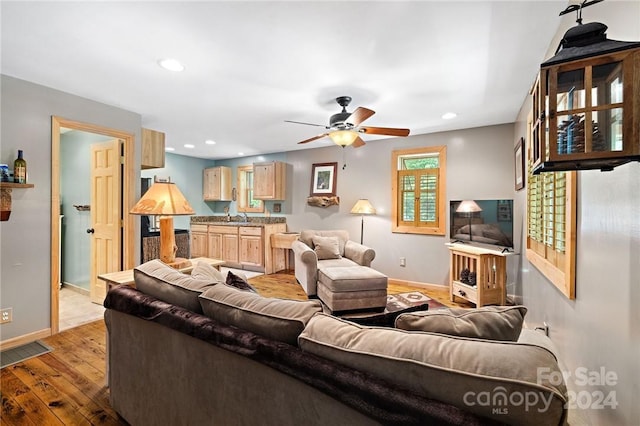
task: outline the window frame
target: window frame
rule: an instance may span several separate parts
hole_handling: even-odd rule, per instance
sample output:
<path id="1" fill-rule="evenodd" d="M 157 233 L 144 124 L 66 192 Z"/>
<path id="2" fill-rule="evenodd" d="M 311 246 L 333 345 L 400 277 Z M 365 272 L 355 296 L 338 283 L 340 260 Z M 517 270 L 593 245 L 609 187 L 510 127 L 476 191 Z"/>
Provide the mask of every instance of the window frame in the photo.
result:
<path id="1" fill-rule="evenodd" d="M 391 166 L 392 174 L 392 208 L 391 212 L 392 228 L 392 233 L 404 233 L 428 235 L 446 235 L 446 146 L 438 146 L 415 148 L 392 151 Z M 402 157 L 415 156 L 419 155 L 432 156 L 437 155 L 439 160 L 439 168 L 413 169 L 417 176 L 420 174 L 419 170 L 429 170 L 428 174 L 433 174 L 433 170 L 437 170 L 436 211 L 436 225 L 419 225 L 418 222 L 411 225 L 406 222 L 402 221 L 402 213 L 398 210 L 403 206 L 399 199 L 401 193 L 399 180 L 401 175 L 406 174 L 406 170 L 400 168 L 400 161 Z"/>
<path id="2" fill-rule="evenodd" d="M 249 171 L 253 175 L 253 165 L 237 166 L 237 212 L 252 212 L 257 213 L 264 212 L 264 204 L 263 200 L 253 198 L 253 201 L 258 202 L 258 207 L 249 207 L 250 200 L 248 198 L 249 192 L 254 190 L 253 185 L 248 189 L 247 174 Z"/>

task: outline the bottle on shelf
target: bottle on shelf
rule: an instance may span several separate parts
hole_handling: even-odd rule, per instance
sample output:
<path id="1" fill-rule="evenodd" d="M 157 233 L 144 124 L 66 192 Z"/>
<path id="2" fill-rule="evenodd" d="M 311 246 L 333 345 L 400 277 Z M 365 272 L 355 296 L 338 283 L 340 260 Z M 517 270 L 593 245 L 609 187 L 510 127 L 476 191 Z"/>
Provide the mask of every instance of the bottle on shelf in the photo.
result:
<path id="1" fill-rule="evenodd" d="M 22 184 L 27 183 L 27 165 L 26 161 L 23 157 L 23 151 L 18 149 L 18 158 L 14 162 L 14 183 L 20 183 Z"/>

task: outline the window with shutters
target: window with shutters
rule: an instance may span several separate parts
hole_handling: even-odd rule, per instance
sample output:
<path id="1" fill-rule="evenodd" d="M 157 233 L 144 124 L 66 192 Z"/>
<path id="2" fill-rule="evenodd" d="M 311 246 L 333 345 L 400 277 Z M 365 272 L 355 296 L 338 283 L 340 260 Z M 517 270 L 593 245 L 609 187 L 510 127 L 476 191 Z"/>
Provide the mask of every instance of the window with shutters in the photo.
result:
<path id="1" fill-rule="evenodd" d="M 532 175 L 533 163 L 531 152 L 528 157 L 527 221 L 527 240 L 526 251 L 527 259 L 561 291 L 570 299 L 575 299 L 575 282 L 576 186 L 577 177 L 576 172 L 544 172 L 537 175 Z"/>
<path id="2" fill-rule="evenodd" d="M 446 146 L 437 146 L 404 150 L 392 151 L 392 168 L 393 172 L 392 189 L 393 202 L 392 213 L 392 232 L 440 235 L 445 235 L 446 153 Z"/>

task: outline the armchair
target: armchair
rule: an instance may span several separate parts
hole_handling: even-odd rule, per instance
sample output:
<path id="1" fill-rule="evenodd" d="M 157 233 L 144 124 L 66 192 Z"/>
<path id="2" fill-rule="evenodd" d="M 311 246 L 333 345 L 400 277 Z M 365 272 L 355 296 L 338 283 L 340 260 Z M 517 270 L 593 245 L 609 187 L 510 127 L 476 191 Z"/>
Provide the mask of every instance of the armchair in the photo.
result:
<path id="1" fill-rule="evenodd" d="M 311 230 L 303 230 L 300 235 L 299 240 L 293 242 L 291 247 L 294 254 L 295 264 L 295 277 L 309 296 L 317 296 L 318 270 L 324 268 L 359 266 L 370 267 L 371 263 L 375 257 L 375 250 L 350 240 L 347 230 L 329 230 L 325 231 Z M 329 237 L 338 238 L 338 247 L 332 247 L 336 250 L 325 250 L 323 238 Z"/>

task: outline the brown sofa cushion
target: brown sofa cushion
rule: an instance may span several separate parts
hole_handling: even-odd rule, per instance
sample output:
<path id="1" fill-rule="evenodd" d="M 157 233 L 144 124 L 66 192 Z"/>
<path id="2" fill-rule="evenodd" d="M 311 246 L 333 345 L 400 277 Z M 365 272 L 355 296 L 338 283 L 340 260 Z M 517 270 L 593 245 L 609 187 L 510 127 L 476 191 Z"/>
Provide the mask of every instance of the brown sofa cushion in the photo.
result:
<path id="1" fill-rule="evenodd" d="M 396 319 L 395 326 L 403 330 L 432 332 L 457 336 L 504 341 L 517 341 L 521 331 L 527 308 L 523 306 L 487 306 L 476 309 L 452 308 L 446 308 L 402 314 Z"/>
<path id="2" fill-rule="evenodd" d="M 426 397 L 443 401 L 485 417 L 510 424 L 529 425 L 561 425 L 566 417 L 566 386 L 549 380 L 550 376 L 563 377 L 553 354 L 544 348 L 533 345 L 456 337 L 430 333 L 412 332 L 395 329 L 362 326 L 324 314 L 317 314 L 311 319 L 298 339 L 300 347 L 304 350 L 355 369 L 362 370 Z M 538 375 L 540 370 L 551 374 Z"/>
<path id="3" fill-rule="evenodd" d="M 177 305 L 198 313 L 203 313 L 199 302 L 198 296 L 205 290 L 219 282 L 214 279 L 199 279 L 180 272 L 173 268 L 165 264 L 159 260 L 155 259 L 138 266 L 134 270 L 134 279 L 136 288 L 145 293 L 165 302 Z"/>
<path id="4" fill-rule="evenodd" d="M 210 288 L 199 297 L 204 315 L 228 325 L 232 325 L 272 339 L 295 345 L 298 337 L 311 317 L 322 310 L 321 301 L 302 301 L 271 298 L 265 298 L 256 293 L 241 290 L 225 284 L 221 284 Z"/>

